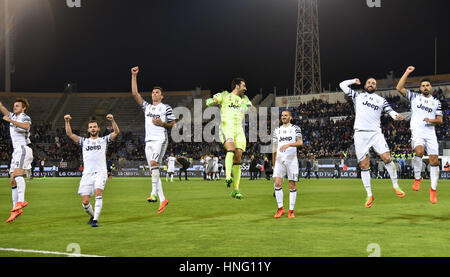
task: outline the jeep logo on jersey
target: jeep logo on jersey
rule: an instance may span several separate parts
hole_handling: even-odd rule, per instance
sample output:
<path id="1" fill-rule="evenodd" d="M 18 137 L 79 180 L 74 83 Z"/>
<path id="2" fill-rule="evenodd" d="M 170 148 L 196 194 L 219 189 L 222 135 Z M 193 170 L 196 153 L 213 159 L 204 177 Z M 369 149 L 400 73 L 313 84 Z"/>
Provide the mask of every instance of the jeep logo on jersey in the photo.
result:
<path id="1" fill-rule="evenodd" d="M 294 139 L 291 137 L 280 137 L 279 141 L 281 142 L 286 141 L 291 141 Z"/>
<path id="2" fill-rule="evenodd" d="M 241 107 L 239 105 L 231 104 L 227 107 L 232 108 L 238 109 Z"/>
<path id="3" fill-rule="evenodd" d="M 146 115 L 149 117 L 156 118 L 154 119 L 160 118 L 160 115 L 149 113 Z"/>
<path id="4" fill-rule="evenodd" d="M 87 146 L 85 149 L 86 151 L 99 150 L 101 149 L 101 145 L 97 145 L 95 146 Z"/>
<path id="5" fill-rule="evenodd" d="M 421 104 L 418 106 L 417 107 L 417 108 L 421 109 L 428 112 L 428 113 L 432 113 L 432 109 L 428 107 L 424 106 Z"/>
<path id="6" fill-rule="evenodd" d="M 362 104 L 365 105 L 375 110 L 376 112 L 379 108 L 379 107 L 367 101 Z"/>

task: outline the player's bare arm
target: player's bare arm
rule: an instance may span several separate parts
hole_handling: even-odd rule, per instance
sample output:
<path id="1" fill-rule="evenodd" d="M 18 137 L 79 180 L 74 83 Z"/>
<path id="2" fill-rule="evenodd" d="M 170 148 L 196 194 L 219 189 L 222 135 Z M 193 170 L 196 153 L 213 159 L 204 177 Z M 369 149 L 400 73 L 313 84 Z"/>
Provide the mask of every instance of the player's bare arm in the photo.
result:
<path id="1" fill-rule="evenodd" d="M 113 132 L 111 134 L 111 140 L 115 140 L 119 134 L 120 132 L 119 128 L 117 124 L 114 119 L 114 116 L 112 114 L 108 114 L 106 117 L 111 123 L 113 128 Z"/>
<path id="2" fill-rule="evenodd" d="M 72 130 L 70 124 L 70 120 L 72 119 L 70 115 L 66 115 L 64 116 L 65 124 L 66 135 L 76 143 L 80 142 L 79 141 L 79 137 L 76 135 L 72 133 Z"/>
<path id="3" fill-rule="evenodd" d="M 422 120 L 430 124 L 437 125 L 443 124 L 443 117 L 441 116 L 436 116 L 436 118 L 434 119 L 424 118 L 424 120 Z"/>
<path id="4" fill-rule="evenodd" d="M 164 122 L 159 118 L 154 119 L 156 118 L 152 119 L 153 124 L 157 126 L 163 127 L 167 129 L 171 129 L 173 128 L 175 124 L 175 120 L 171 121 L 167 123 Z"/>
<path id="5" fill-rule="evenodd" d="M 276 160 L 277 148 L 278 147 L 277 144 L 273 144 L 272 157 L 273 165 L 271 166 L 275 167 Z"/>
<path id="6" fill-rule="evenodd" d="M 298 140 L 294 143 L 283 145 L 280 149 L 281 152 L 285 152 L 289 147 L 301 147 L 303 145 L 303 141 L 304 140 L 300 139 Z"/>
<path id="7" fill-rule="evenodd" d="M 136 101 L 139 106 L 142 106 L 143 104 L 143 99 L 141 95 L 140 95 L 138 91 L 137 80 L 137 76 L 139 72 L 139 67 L 134 67 L 131 69 L 132 79 L 132 95 Z"/>
<path id="8" fill-rule="evenodd" d="M 0 101 L 0 112 L 4 115 L 9 115 L 9 112 L 7 108 L 3 106 L 3 105 Z"/>
<path id="9" fill-rule="evenodd" d="M 405 72 L 399 81 L 396 88 L 403 96 L 406 96 L 407 91 L 405 87 L 405 86 L 407 79 L 411 73 L 415 70 L 415 67 L 411 66 L 409 66 L 406 70 Z"/>
<path id="10" fill-rule="evenodd" d="M 24 130 L 30 130 L 31 124 L 27 122 L 24 123 L 15 121 L 10 118 L 9 115 L 10 114 L 7 114 L 3 116 L 3 120 L 4 120 Z"/>

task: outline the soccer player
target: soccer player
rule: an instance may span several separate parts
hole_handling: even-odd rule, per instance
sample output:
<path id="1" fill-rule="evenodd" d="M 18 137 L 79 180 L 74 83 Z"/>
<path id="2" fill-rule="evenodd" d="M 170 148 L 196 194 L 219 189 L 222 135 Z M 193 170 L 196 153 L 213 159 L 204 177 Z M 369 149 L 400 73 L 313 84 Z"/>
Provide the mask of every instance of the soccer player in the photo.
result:
<path id="1" fill-rule="evenodd" d="M 213 160 L 211 156 L 211 154 L 207 154 L 205 158 L 206 170 L 206 180 L 210 181 L 212 176 L 213 164 Z"/>
<path id="2" fill-rule="evenodd" d="M 303 145 L 301 130 L 298 126 L 291 124 L 292 116 L 291 111 L 283 111 L 281 115 L 282 126 L 278 127 L 273 134 L 273 149 L 274 171 L 273 176 L 275 183 L 274 187 L 276 200 L 278 205 L 278 209 L 274 217 L 279 219 L 285 212 L 283 202 L 283 193 L 282 186 L 283 178 L 287 175 L 290 187 L 289 200 L 289 209 L 288 218 L 295 218 L 294 211 L 297 195 L 296 182 L 298 182 L 299 170 L 299 166 L 297 156 L 297 148 Z"/>
<path id="3" fill-rule="evenodd" d="M 167 147 L 168 141 L 168 129 L 172 129 L 175 124 L 175 117 L 172 108 L 168 105 L 162 103 L 163 95 L 163 89 L 160 87 L 154 87 L 152 91 L 152 104 L 145 101 L 138 91 L 137 80 L 137 76 L 139 72 L 139 67 L 135 67 L 131 69 L 132 77 L 132 95 L 139 106 L 143 109 L 145 116 L 145 140 L 146 144 L 145 149 L 146 158 L 150 168 L 152 177 L 152 190 L 150 196 L 146 200 L 150 202 L 156 202 L 158 196 L 160 203 L 158 213 L 162 213 L 168 204 L 168 201 L 165 197 L 163 192 L 159 169 Z"/>
<path id="4" fill-rule="evenodd" d="M 430 164 L 430 177 L 431 181 L 430 196 L 430 200 L 433 204 L 437 203 L 436 191 L 439 177 L 438 142 L 434 126 L 443 123 L 443 115 L 440 101 L 431 95 L 432 87 L 430 80 L 421 80 L 420 85 L 419 92 L 409 90 L 405 88 L 405 84 L 408 77 L 416 68 L 410 65 L 406 70 L 399 82 L 396 89 L 411 102 L 411 118 L 410 125 L 412 140 L 412 147 L 416 155 L 413 160 L 415 180 L 413 187 L 413 191 L 419 191 L 421 180 L 420 176 L 422 167 L 422 160 L 425 150 L 429 156 Z"/>
<path id="5" fill-rule="evenodd" d="M 398 185 L 396 168 L 391 159 L 390 151 L 380 127 L 382 111 L 388 114 L 395 120 L 404 120 L 403 116 L 394 111 L 385 98 L 376 94 L 377 86 L 377 81 L 373 78 L 369 78 L 366 82 L 364 87 L 365 91 L 359 93 L 349 87 L 354 84 L 361 85 L 361 81 L 357 78 L 341 82 L 340 87 L 346 95 L 353 100 L 355 112 L 354 132 L 354 139 L 356 155 L 361 171 L 361 178 L 367 193 L 365 207 L 370 208 L 373 204 L 374 198 L 371 188 L 370 161 L 369 151 L 372 147 L 384 162 L 386 168 L 389 174 L 393 184 L 393 188 L 398 197 L 402 198 L 406 195 Z"/>
<path id="6" fill-rule="evenodd" d="M 175 159 L 174 153 L 171 153 L 169 157 L 167 159 L 167 173 L 166 180 L 168 180 L 168 176 L 170 175 L 170 182 L 173 182 L 173 180 L 175 169 L 176 157 Z"/>
<path id="7" fill-rule="evenodd" d="M 242 153 L 245 152 L 246 146 L 246 138 L 242 124 L 244 119 L 245 113 L 249 108 L 255 109 L 251 102 L 245 94 L 247 90 L 245 80 L 241 78 L 236 78 L 232 80 L 231 86 L 232 92 L 225 91 L 216 94 L 211 98 L 207 99 L 206 106 L 219 105 L 221 106 L 221 115 L 220 138 L 227 153 L 225 158 L 226 184 L 229 188 L 232 182 L 234 189 L 231 194 L 232 197 L 238 199 L 244 198 L 239 189 L 241 174 L 241 163 Z"/>
<path id="8" fill-rule="evenodd" d="M 212 178 L 214 180 L 220 180 L 219 169 L 219 160 L 217 156 L 213 153 L 212 154 L 213 163 Z"/>
<path id="9" fill-rule="evenodd" d="M 13 147 L 13 151 L 10 169 L 12 172 L 10 176 L 11 180 L 13 209 L 12 208 L 10 216 L 6 222 L 8 223 L 13 221 L 24 212 L 21 210 L 29 204 L 25 199 L 26 184 L 24 179 L 25 171 L 30 166 L 33 159 L 33 151 L 28 145 L 31 143 L 30 138 L 31 118 L 24 113 L 29 109 L 29 103 L 27 99 L 22 97 L 15 99 L 13 106 L 13 112 L 9 112 L 0 101 L 0 111 L 3 115 L 3 120 L 9 122 L 10 128 L 10 135 Z"/>
<path id="10" fill-rule="evenodd" d="M 187 156 L 186 158 L 186 153 L 185 153 L 178 157 L 176 163 L 180 166 L 179 173 L 179 179 L 181 182 L 181 173 L 184 172 L 185 174 L 185 180 L 188 181 L 189 181 L 187 171 L 190 165 L 190 161 L 189 163 Z"/>
<path id="11" fill-rule="evenodd" d="M 64 115 L 66 135 L 76 143 L 82 147 L 82 151 L 84 167 L 79 187 L 78 193 L 82 198 L 82 205 L 84 209 L 91 217 L 87 223 L 94 227 L 98 227 L 98 221 L 103 205 L 103 194 L 108 176 L 107 171 L 106 154 L 108 144 L 116 139 L 120 131 L 114 119 L 113 115 L 109 114 L 105 117 L 111 122 L 113 129 L 112 133 L 103 137 L 99 137 L 100 127 L 96 121 L 90 121 L 88 124 L 88 132 L 90 136 L 89 138 L 80 137 L 72 133 L 70 121 L 73 118 L 69 115 Z M 93 210 L 89 199 L 95 194 L 95 210 Z"/>

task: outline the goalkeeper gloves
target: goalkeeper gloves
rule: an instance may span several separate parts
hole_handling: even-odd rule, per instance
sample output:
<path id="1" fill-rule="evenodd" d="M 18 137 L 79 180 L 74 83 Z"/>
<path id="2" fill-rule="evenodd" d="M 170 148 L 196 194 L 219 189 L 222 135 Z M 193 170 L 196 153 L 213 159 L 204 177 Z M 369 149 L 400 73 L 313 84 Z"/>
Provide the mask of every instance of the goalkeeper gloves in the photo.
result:
<path id="1" fill-rule="evenodd" d="M 214 99 L 212 98 L 210 98 L 206 100 L 206 106 L 208 107 L 215 103 Z"/>

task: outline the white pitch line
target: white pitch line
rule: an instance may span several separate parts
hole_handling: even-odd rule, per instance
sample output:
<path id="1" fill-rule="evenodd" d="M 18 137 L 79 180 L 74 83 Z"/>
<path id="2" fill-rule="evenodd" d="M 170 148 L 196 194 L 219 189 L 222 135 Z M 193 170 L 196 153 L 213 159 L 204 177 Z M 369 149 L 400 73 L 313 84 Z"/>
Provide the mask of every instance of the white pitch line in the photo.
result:
<path id="1" fill-rule="evenodd" d="M 65 255 L 71 257 L 106 257 L 104 256 L 91 255 L 81 254 L 72 253 L 62 252 L 49 251 L 31 250 L 25 249 L 5 248 L 0 248 L 0 251 L 23 252 L 28 253 L 51 254 L 54 255 Z"/>

